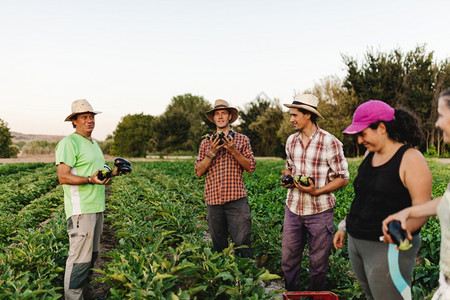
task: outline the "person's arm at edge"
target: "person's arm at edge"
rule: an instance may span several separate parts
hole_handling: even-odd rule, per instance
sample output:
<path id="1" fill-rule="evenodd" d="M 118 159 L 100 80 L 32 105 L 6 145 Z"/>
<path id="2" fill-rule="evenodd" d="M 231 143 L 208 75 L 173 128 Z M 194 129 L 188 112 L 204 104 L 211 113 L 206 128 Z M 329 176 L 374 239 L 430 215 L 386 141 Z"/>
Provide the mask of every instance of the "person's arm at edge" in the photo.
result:
<path id="1" fill-rule="evenodd" d="M 412 206 L 417 206 L 428 202 L 431 200 L 432 190 L 432 175 L 424 156 L 416 149 L 408 149 L 405 153 L 400 167 L 403 174 L 403 181 L 411 196 Z M 411 219 L 406 222 L 406 227 L 411 233 L 421 228 L 428 220 L 428 215 Z"/>

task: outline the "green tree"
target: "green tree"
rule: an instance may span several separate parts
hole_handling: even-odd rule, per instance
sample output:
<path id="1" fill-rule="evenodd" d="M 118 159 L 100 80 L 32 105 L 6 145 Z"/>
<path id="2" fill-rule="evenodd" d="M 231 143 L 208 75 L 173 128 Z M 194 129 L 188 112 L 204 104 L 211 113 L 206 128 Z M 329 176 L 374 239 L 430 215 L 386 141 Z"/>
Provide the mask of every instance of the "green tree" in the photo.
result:
<path id="1" fill-rule="evenodd" d="M 209 132 L 212 132 L 215 128 L 214 124 L 209 121 L 206 117 L 205 112 L 212 109 L 212 105 L 201 96 L 194 96 L 190 94 L 184 94 L 172 98 L 171 102 L 167 107 L 164 113 L 155 120 L 154 132 L 155 131 L 154 149 L 158 151 L 174 152 L 179 150 L 197 152 L 202 136 Z"/>
<path id="2" fill-rule="evenodd" d="M 264 146 L 262 143 L 262 138 L 257 130 L 255 130 L 250 127 L 252 123 L 257 121 L 257 118 L 265 113 L 268 108 L 272 105 L 272 101 L 264 99 L 258 97 L 256 100 L 247 104 L 244 109 L 239 109 L 240 113 L 240 123 L 238 126 L 237 130 L 241 133 L 245 135 L 250 139 L 253 151 L 255 155 L 262 156 L 264 155 Z"/>
<path id="3" fill-rule="evenodd" d="M 153 135 L 153 128 L 152 124 L 154 117 L 150 115 L 146 115 L 142 114 L 127 115 L 120 121 L 114 133 L 114 141 L 111 148 L 111 154 L 115 155 L 131 157 L 145 157 L 146 153 L 149 148 L 149 144 Z"/>
<path id="4" fill-rule="evenodd" d="M 19 151 L 18 148 L 13 145 L 11 133 L 7 123 L 1 119 L 0 120 L 0 158 L 9 158 L 16 157 Z"/>
<path id="5" fill-rule="evenodd" d="M 156 151 L 163 151 L 167 153 L 171 153 L 180 150 L 194 150 L 189 146 L 192 145 L 193 141 L 189 139 L 190 123 L 185 113 L 177 110 L 170 110 L 172 111 L 167 111 L 162 115 L 157 118 L 154 122 L 154 127 L 158 129 L 155 131 Z"/>
<path id="6" fill-rule="evenodd" d="M 428 145 L 436 143 L 436 131 L 434 124 L 437 118 L 436 111 L 438 95 L 448 82 L 448 62 L 435 62 L 432 52 L 428 52 L 424 46 L 419 46 L 405 54 L 400 50 L 394 50 L 388 53 L 370 50 L 366 54 L 360 65 L 356 59 L 346 56 L 342 56 L 347 69 L 347 75 L 344 81 L 344 87 L 353 92 L 356 97 L 358 105 L 371 99 L 379 99 L 396 108 L 403 107 L 416 114 L 421 122 L 427 139 L 421 147 L 422 152 L 428 150 Z"/>
<path id="7" fill-rule="evenodd" d="M 283 119 L 284 114 L 279 102 L 275 100 L 263 113 L 256 118 L 256 120 L 249 125 L 249 129 L 254 132 L 258 135 L 258 144 L 255 144 L 255 146 L 258 150 L 258 155 L 263 156 L 273 156 L 284 157 L 284 149 L 283 144 L 279 137 L 276 133 L 279 129 Z"/>

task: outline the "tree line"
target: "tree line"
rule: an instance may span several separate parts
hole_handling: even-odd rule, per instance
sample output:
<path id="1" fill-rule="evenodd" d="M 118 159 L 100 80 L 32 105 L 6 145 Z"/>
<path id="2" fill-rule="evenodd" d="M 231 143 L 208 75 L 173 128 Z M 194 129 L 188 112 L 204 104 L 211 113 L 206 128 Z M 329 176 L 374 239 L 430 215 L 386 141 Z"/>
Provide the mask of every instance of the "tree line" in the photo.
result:
<path id="1" fill-rule="evenodd" d="M 346 69 L 344 79 L 334 75 L 326 77 L 305 92 L 315 94 L 320 100 L 318 109 L 326 119 L 318 119 L 318 125 L 333 134 L 343 142 L 345 154 L 350 157 L 363 155 L 365 149 L 358 144 L 354 136 L 343 135 L 342 132 L 351 122 L 353 112 L 359 104 L 372 99 L 382 100 L 396 108 L 405 108 L 416 114 L 420 121 L 426 138 L 420 146 L 420 150 L 432 156 L 445 156 L 448 152 L 441 133 L 434 125 L 437 119 L 437 100 L 441 91 L 450 86 L 450 64 L 448 59 L 441 61 L 434 59 L 434 51 L 427 51 L 424 45 L 404 53 L 399 48 L 386 52 L 369 49 L 361 60 L 347 55 L 341 55 Z M 106 154 L 129 157 L 143 157 L 150 153 L 170 154 L 175 153 L 196 153 L 203 136 L 214 131 L 215 126 L 206 119 L 205 112 L 212 109 L 212 104 L 201 96 L 183 94 L 172 98 L 164 113 L 158 116 L 147 115 L 143 113 L 123 116 L 112 135 L 100 144 Z M 284 145 L 288 136 L 294 132 L 289 120 L 290 116 L 277 99 L 258 97 L 239 108 L 240 117 L 232 129 L 249 136 L 255 156 L 271 156 L 284 157 Z M 6 125 L 0 119 L 0 156 L 14 154 L 4 129 Z"/>

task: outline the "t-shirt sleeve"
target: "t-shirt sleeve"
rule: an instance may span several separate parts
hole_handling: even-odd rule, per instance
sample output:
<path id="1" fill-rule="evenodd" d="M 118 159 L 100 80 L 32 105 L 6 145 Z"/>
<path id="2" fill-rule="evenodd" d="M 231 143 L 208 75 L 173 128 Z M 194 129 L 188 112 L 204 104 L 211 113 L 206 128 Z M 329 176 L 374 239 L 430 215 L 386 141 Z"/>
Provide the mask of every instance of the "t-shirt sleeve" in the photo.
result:
<path id="1" fill-rule="evenodd" d="M 55 150 L 55 164 L 58 165 L 62 163 L 63 163 L 70 166 L 71 167 L 75 166 L 76 162 L 76 148 L 75 146 L 69 139 L 65 138 L 58 143 Z"/>

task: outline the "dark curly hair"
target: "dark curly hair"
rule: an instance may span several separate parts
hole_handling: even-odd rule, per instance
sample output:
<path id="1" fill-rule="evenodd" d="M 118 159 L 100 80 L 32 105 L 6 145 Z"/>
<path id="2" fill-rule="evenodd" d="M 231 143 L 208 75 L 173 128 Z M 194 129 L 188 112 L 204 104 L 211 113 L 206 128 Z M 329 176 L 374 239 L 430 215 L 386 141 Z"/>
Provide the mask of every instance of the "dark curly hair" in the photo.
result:
<path id="1" fill-rule="evenodd" d="M 420 145 L 424 138 L 424 134 L 420 126 L 420 121 L 415 115 L 404 109 L 400 108 L 401 109 L 395 109 L 395 113 L 393 121 L 378 121 L 368 126 L 372 129 L 376 129 L 380 123 L 384 123 L 388 134 L 391 139 L 398 142 L 403 143 L 410 145 L 414 147 Z"/>

